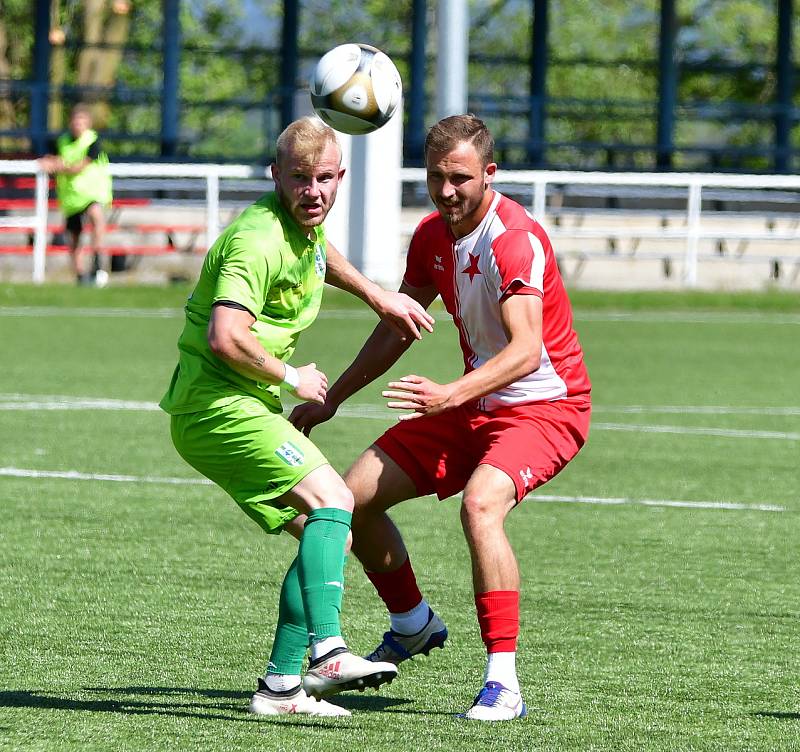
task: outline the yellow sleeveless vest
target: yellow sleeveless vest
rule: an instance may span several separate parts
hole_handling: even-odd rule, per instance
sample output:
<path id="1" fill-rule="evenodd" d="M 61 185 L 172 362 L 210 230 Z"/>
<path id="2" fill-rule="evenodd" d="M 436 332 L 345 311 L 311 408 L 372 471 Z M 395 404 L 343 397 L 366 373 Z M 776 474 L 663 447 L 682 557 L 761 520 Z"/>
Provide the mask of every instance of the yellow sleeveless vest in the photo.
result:
<path id="1" fill-rule="evenodd" d="M 110 204 L 112 200 L 112 184 L 110 172 L 108 168 L 108 158 L 104 151 L 77 175 L 61 174 L 56 175 L 56 191 L 60 207 L 66 217 L 79 213 L 92 203 Z M 87 157 L 89 149 L 99 136 L 94 130 L 88 129 L 78 139 L 73 141 L 69 133 L 62 134 L 57 141 L 58 153 L 66 165 L 72 165 L 80 162 Z"/>

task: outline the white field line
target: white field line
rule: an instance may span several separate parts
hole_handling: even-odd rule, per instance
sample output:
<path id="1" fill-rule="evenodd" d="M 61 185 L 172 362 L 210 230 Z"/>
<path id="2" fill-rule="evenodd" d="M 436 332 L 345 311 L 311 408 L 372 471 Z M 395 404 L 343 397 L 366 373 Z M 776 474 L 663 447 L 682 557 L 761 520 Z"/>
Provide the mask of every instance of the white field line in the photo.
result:
<path id="1" fill-rule="evenodd" d="M 730 324 L 734 325 L 751 324 L 800 325 L 800 315 L 788 313 L 771 312 L 659 311 L 598 311 L 576 310 L 574 315 L 575 321 L 595 321 L 641 323 Z M 0 306 L 0 316 L 15 317 L 94 317 L 117 318 L 174 318 L 183 316 L 183 308 L 80 308 L 49 306 Z M 365 308 L 348 309 L 322 308 L 319 318 L 337 320 L 376 320 L 376 314 Z M 437 321 L 451 318 L 445 311 L 437 310 L 432 312 Z"/>
<path id="2" fill-rule="evenodd" d="M 534 494 L 526 500 L 541 503 L 568 503 L 613 506 L 628 505 L 639 506 L 744 511 L 775 512 L 784 512 L 787 508 L 774 504 L 753 504 L 734 502 L 642 499 Z M 172 485 L 213 485 L 211 481 L 204 478 L 161 477 L 95 473 L 86 473 L 72 470 L 66 471 L 52 471 L 27 469 L 12 467 L 0 467 L 0 477 L 30 478 L 129 483 L 137 484 L 142 483 Z"/>
<path id="3" fill-rule="evenodd" d="M 214 485 L 210 480 L 203 478 L 192 478 L 140 476 L 113 474 L 85 473 L 73 470 L 63 471 L 54 471 L 25 469 L 13 467 L 0 467 L 0 476 L 24 478 L 39 478 L 90 481 L 102 481 L 128 483 L 143 483 L 177 485 Z"/>
<path id="4" fill-rule="evenodd" d="M 73 397 L 62 395 L 32 395 L 17 393 L 0 394 L 0 411 L 106 410 L 117 411 L 159 411 L 158 405 L 154 402 L 96 398 Z M 591 430 L 600 430 L 708 436 L 734 438 L 800 441 L 800 433 L 726 428 L 594 422 Z M 647 407 L 643 406 L 621 406 L 617 407 L 595 408 L 595 412 L 628 412 L 641 414 L 652 413 L 671 413 L 690 414 L 697 412 L 755 415 L 800 415 L 800 409 L 792 407 L 743 408 L 729 407 L 715 407 L 701 408 L 674 406 Z M 369 404 L 345 404 L 338 410 L 337 417 L 389 421 L 397 417 L 397 413 L 379 405 Z"/>

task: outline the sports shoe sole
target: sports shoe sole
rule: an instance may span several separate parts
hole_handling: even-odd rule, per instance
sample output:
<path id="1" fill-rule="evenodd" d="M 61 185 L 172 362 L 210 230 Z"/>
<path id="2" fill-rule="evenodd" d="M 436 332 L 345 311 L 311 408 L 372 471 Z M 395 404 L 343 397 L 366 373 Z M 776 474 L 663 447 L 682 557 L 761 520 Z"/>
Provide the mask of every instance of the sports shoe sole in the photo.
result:
<path id="1" fill-rule="evenodd" d="M 304 679 L 303 685 L 307 694 L 317 699 L 320 699 L 332 696 L 342 692 L 355 690 L 361 692 L 369 688 L 376 689 L 385 684 L 390 684 L 398 674 L 396 673 L 380 671 L 344 682 L 335 684 L 329 684 L 325 687 L 318 688 L 314 686 L 313 681 L 309 683 L 309 674 Z"/>

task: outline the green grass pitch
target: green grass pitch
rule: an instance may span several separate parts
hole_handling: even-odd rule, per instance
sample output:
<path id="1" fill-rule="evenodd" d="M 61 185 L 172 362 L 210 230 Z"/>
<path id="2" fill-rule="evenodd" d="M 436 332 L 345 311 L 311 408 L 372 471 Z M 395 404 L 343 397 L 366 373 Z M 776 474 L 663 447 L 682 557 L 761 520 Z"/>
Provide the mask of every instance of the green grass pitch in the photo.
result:
<path id="1" fill-rule="evenodd" d="M 481 681 L 484 653 L 474 616 L 467 550 L 458 524 L 458 499 L 409 501 L 393 513 L 408 541 L 422 590 L 449 624 L 448 648 L 401 667 L 400 677 L 383 691 L 340 696 L 353 715 L 349 719 L 254 718 L 243 712 L 268 655 L 281 578 L 295 547 L 289 537 L 267 538 L 219 489 L 203 483 L 170 447 L 166 416 L 154 408 L 174 368 L 184 289 L 32 287 L 0 287 L 0 750 L 289 750 L 394 752 L 398 750 L 796 750 L 800 748 L 800 303 L 798 295 L 574 294 L 576 321 L 594 384 L 593 428 L 589 443 L 569 468 L 512 512 L 506 527 L 518 554 L 523 580 L 518 667 L 530 713 L 526 720 L 497 725 L 471 724 L 453 716 L 468 707 Z M 315 361 L 334 379 L 375 324 L 363 306 L 331 292 L 319 320 L 302 341 L 293 363 Z M 378 394 L 386 378 L 355 396 L 335 420 L 313 435 L 340 471 L 393 420 Z M 343 615 L 344 633 L 354 651 L 370 651 L 387 625 L 380 603 L 354 560 L 349 560 Z M 418 372 L 445 381 L 461 371 L 455 331 L 440 309 L 436 333 L 413 347 L 391 374 Z"/>

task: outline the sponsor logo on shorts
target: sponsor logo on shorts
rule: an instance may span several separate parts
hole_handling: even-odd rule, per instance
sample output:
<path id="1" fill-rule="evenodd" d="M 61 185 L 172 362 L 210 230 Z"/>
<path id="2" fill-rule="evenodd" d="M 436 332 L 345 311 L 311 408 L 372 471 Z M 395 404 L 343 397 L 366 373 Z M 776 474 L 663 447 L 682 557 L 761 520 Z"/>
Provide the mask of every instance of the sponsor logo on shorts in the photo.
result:
<path id="1" fill-rule="evenodd" d="M 286 441 L 275 450 L 275 454 L 287 464 L 291 466 L 301 466 L 304 462 L 304 454 L 300 449 L 291 442 Z"/>
<path id="2" fill-rule="evenodd" d="M 533 482 L 533 474 L 530 467 L 529 467 L 524 470 L 520 470 L 519 473 L 523 483 L 524 487 L 527 488 L 531 486 Z"/>

